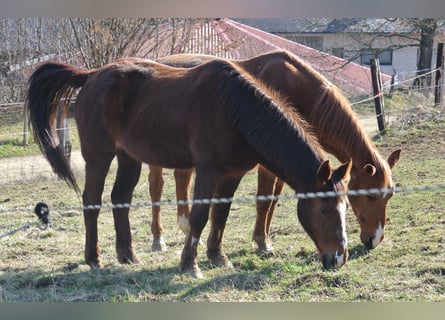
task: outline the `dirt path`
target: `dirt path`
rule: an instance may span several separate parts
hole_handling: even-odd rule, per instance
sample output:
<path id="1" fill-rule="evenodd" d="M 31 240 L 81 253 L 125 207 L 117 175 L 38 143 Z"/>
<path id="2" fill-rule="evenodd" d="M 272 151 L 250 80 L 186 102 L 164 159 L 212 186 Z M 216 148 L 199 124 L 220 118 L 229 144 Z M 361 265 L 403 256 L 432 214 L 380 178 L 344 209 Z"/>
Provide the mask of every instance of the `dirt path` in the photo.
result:
<path id="1" fill-rule="evenodd" d="M 53 172 L 49 164 L 42 154 L 37 155 L 0 159 L 0 185 L 19 181 L 35 179 L 35 178 L 52 179 L 56 178 L 56 176 Z M 71 159 L 73 170 L 77 171 L 79 170 L 83 170 L 84 162 L 79 150 L 77 150 L 72 152 Z"/>

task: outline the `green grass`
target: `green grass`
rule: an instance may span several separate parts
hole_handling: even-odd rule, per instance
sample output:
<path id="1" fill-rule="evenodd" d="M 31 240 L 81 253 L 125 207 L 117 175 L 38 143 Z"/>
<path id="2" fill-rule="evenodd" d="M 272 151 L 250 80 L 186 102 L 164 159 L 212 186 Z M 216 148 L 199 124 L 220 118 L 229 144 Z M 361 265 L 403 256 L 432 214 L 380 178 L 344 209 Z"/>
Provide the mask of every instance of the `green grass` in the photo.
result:
<path id="1" fill-rule="evenodd" d="M 35 155 L 40 153 L 38 146 L 34 143 L 33 134 L 29 132 L 26 145 L 24 135 L 25 128 L 24 130 L 23 112 L 0 113 L 0 120 L 2 124 L 0 127 L 0 159 L 3 158 L 15 157 L 31 155 Z M 70 137 L 73 148 L 75 149 L 80 147 L 77 131 L 75 127 L 71 128 L 74 124 L 73 118 L 70 122 Z"/>
<path id="2" fill-rule="evenodd" d="M 389 201 L 384 241 L 374 250 L 367 251 L 360 242 L 360 230 L 352 211 L 348 212 L 347 223 L 350 257 L 346 265 L 338 270 L 324 271 L 316 254 L 315 246 L 298 223 L 295 200 L 280 201 L 272 223 L 273 241 L 276 253 L 269 257 L 260 257 L 254 253 L 251 238 L 255 216 L 255 204 L 251 202 L 237 202 L 233 204 L 225 232 L 224 247 L 234 266 L 233 270 L 212 267 L 206 257 L 204 245 L 199 246 L 198 259 L 206 279 L 198 280 L 179 273 L 179 263 L 184 237 L 176 225 L 175 206 L 162 207 L 168 251 L 164 253 L 151 253 L 150 208 L 143 206 L 132 209 L 131 216 L 133 238 L 136 251 L 144 263 L 140 265 L 119 265 L 116 259 L 114 229 L 111 210 L 103 210 L 99 218 L 99 242 L 105 269 L 91 271 L 83 261 L 84 231 L 80 198 L 62 182 L 55 179 L 43 180 L 29 178 L 6 184 L 0 196 L 0 233 L 16 228 L 36 219 L 32 212 L 33 205 L 44 199 L 51 207 L 52 226 L 46 231 L 33 227 L 0 239 L 0 290 L 5 301 L 301 301 L 445 301 L 445 190 L 398 193 Z M 397 148 L 402 148 L 401 159 L 393 171 L 395 183 L 402 187 L 423 185 L 428 186 L 443 184 L 445 173 L 445 123 L 438 118 L 424 120 L 402 125 L 393 124 L 384 135 L 376 139 L 379 150 L 385 156 Z M 253 196 L 256 190 L 256 172 L 251 172 L 243 180 L 235 196 Z M 146 166 L 135 190 L 134 202 L 149 202 Z M 163 199 L 175 200 L 172 172 L 166 169 Z M 104 202 L 108 203 L 115 169 L 113 165 L 104 190 Z M 78 169 L 79 184 L 83 185 L 82 170 Z M 208 224 L 203 233 L 204 243 L 208 233 Z M 30 208 L 11 211 L 3 209 Z M 291 189 L 285 188 L 284 193 L 291 193 Z"/>

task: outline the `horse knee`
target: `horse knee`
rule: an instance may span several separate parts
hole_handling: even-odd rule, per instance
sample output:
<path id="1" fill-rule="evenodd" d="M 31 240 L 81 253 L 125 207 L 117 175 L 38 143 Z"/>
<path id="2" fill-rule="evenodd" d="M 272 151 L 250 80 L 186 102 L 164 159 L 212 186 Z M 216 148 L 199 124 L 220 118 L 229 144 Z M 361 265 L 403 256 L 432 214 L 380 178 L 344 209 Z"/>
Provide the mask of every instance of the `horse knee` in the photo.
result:
<path id="1" fill-rule="evenodd" d="M 198 230 L 199 232 L 200 233 L 205 226 L 208 220 L 208 213 L 201 212 L 195 213 L 192 210 L 189 221 L 191 231 L 192 230 Z"/>

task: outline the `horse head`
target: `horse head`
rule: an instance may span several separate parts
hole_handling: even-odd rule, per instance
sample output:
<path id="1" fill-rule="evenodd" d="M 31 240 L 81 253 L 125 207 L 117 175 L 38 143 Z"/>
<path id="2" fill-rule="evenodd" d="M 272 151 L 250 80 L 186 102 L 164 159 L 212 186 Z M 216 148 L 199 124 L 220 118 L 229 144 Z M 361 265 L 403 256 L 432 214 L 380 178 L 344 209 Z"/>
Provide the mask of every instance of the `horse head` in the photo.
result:
<path id="1" fill-rule="evenodd" d="M 387 203 L 394 193 L 390 192 L 383 192 L 379 193 L 371 193 L 367 195 L 349 195 L 350 202 L 361 228 L 361 242 L 369 249 L 373 249 L 384 239 L 384 230 L 386 219 L 386 211 Z M 349 190 L 370 189 L 374 188 L 381 189 L 386 189 L 390 190 L 394 188 L 394 185 L 391 174 L 391 170 L 399 160 L 401 150 L 396 150 L 385 160 L 377 167 L 373 164 L 368 164 L 359 168 L 354 168 L 350 171 L 352 177 L 349 186 Z"/>
<path id="2" fill-rule="evenodd" d="M 299 202 L 297 208 L 299 220 L 305 230 L 315 243 L 320 255 L 322 262 L 324 268 L 328 269 L 333 267 L 337 268 L 346 263 L 348 256 L 346 228 L 345 218 L 348 202 L 346 195 L 347 189 L 347 183 L 352 165 L 352 161 L 343 164 L 334 170 L 330 167 L 328 159 L 319 166 L 315 183 L 312 189 L 316 192 L 326 192 L 333 191 L 339 193 L 334 197 L 321 197 L 302 199 Z"/>

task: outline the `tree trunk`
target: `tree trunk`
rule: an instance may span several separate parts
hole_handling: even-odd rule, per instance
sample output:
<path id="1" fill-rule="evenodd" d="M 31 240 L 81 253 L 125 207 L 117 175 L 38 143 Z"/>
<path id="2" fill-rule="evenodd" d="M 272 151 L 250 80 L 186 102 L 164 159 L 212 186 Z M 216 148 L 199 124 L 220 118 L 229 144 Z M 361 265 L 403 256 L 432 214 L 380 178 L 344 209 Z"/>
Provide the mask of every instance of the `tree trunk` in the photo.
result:
<path id="1" fill-rule="evenodd" d="M 427 19 L 420 19 L 417 23 L 420 28 L 421 32 L 419 56 L 417 67 L 417 73 L 419 77 L 424 74 L 428 74 L 415 80 L 413 86 L 421 88 L 429 88 L 431 84 L 432 75 L 428 72 L 431 70 L 434 39 L 437 27 L 437 20 L 429 18 Z"/>

